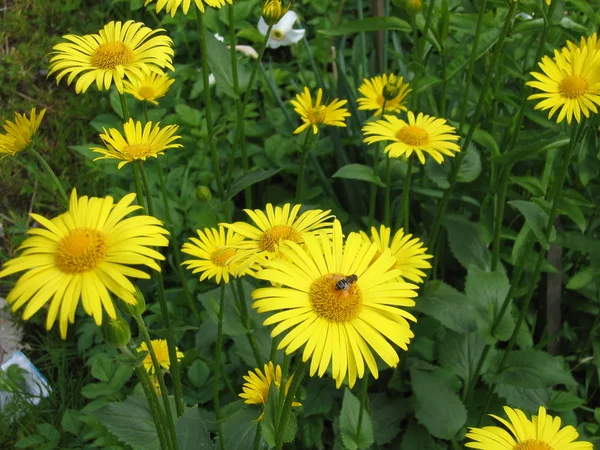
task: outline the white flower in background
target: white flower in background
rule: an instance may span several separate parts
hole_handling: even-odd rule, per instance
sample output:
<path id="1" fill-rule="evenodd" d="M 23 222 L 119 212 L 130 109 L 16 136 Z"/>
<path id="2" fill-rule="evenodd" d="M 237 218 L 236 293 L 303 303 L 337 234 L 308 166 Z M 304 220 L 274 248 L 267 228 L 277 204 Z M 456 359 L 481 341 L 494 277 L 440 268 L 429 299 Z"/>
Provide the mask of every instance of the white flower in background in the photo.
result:
<path id="1" fill-rule="evenodd" d="M 305 29 L 292 29 L 297 19 L 297 14 L 293 11 L 288 11 L 281 19 L 281 20 L 274 25 L 268 40 L 267 47 L 275 49 L 283 45 L 289 45 L 297 43 L 305 36 Z M 261 17 L 258 24 L 258 30 L 264 37 L 268 30 L 268 26 L 263 18 Z"/>
<path id="2" fill-rule="evenodd" d="M 224 42 L 224 37 L 217 33 L 215 33 L 214 36 L 218 41 L 223 42 Z"/>

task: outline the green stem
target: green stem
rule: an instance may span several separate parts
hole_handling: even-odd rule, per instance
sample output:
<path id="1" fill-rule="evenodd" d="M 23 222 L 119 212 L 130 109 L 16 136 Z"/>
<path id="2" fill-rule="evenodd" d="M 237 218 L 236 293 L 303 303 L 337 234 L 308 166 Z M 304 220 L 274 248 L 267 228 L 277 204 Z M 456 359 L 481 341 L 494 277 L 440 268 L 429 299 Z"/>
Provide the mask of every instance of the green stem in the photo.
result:
<path id="1" fill-rule="evenodd" d="M 210 85 L 209 80 L 209 70 L 206 37 L 206 30 L 203 18 L 203 13 L 196 7 L 196 14 L 201 48 L 202 70 L 203 81 L 205 100 L 205 111 L 209 145 L 213 170 L 215 179 L 220 197 L 224 199 L 224 189 L 218 159 L 218 155 L 215 140 L 212 113 L 212 102 Z"/>
<path id="2" fill-rule="evenodd" d="M 156 376 L 158 380 L 165 412 L 166 414 L 166 426 L 168 427 L 171 438 L 171 441 L 174 449 L 178 449 L 178 442 L 173 415 L 169 399 L 169 393 L 165 383 L 161 367 L 153 347 L 151 338 L 142 317 L 139 314 L 134 316 L 134 318 L 138 326 L 140 333 L 148 348 L 148 352 L 151 358 Z M 174 360 L 170 358 L 170 363 L 173 367 Z"/>
<path id="3" fill-rule="evenodd" d="M 391 207 L 390 203 L 391 199 L 391 159 L 388 154 L 386 161 L 385 182 L 384 212 L 384 222 L 386 225 L 390 225 L 390 211 Z"/>
<path id="4" fill-rule="evenodd" d="M 281 450 L 283 446 L 283 440 L 288 420 L 291 413 L 292 403 L 295 397 L 297 391 L 303 379 L 307 364 L 300 358 L 296 367 L 295 373 L 288 392 L 285 398 L 285 401 L 279 424 L 277 428 L 276 439 L 276 450 Z"/>
<path id="5" fill-rule="evenodd" d="M 290 359 L 289 355 L 284 351 L 284 357 L 282 367 L 282 374 L 281 383 L 279 389 L 278 403 L 276 413 L 276 425 L 275 427 L 276 431 L 282 416 L 286 395 L 285 392 L 285 386 L 287 382 L 287 376 L 289 371 Z"/>
<path id="6" fill-rule="evenodd" d="M 502 171 L 502 175 L 500 189 L 500 193 L 497 199 L 495 220 L 494 227 L 492 261 L 492 271 L 496 271 L 500 260 L 500 252 L 501 232 L 505 206 L 510 176 L 512 169 L 512 164 L 508 164 Z"/>
<path id="7" fill-rule="evenodd" d="M 41 155 L 32 147 L 30 147 L 29 151 L 38 161 L 45 171 L 49 174 L 55 185 L 60 195 L 68 207 L 69 203 L 69 199 L 61 183 L 52 169 Z"/>
<path id="8" fill-rule="evenodd" d="M 360 406 L 356 432 L 356 441 L 359 442 L 360 440 L 360 434 L 364 413 L 367 406 L 367 394 L 370 375 L 370 371 L 366 371 L 363 382 L 360 395 Z"/>
<path id="9" fill-rule="evenodd" d="M 131 116 L 129 110 L 126 97 L 124 93 L 120 93 L 120 101 L 122 110 L 123 120 L 124 122 L 128 122 Z"/>
<path id="10" fill-rule="evenodd" d="M 369 228 L 374 225 L 374 218 L 376 206 L 377 195 L 378 185 L 372 182 L 371 187 L 370 197 L 369 212 Z M 378 178 L 378 166 L 381 155 L 382 150 L 384 143 L 374 145 L 375 146 L 373 162 L 373 174 L 375 178 Z M 381 117 L 383 118 L 385 112 L 387 100 L 384 98 L 381 111 Z"/>
<path id="11" fill-rule="evenodd" d="M 296 198 L 299 202 L 302 200 L 304 180 L 305 174 L 306 161 L 308 154 L 309 150 L 308 146 L 310 138 L 311 130 L 310 128 L 305 131 L 305 137 L 302 149 L 301 161 L 299 171 L 296 188 Z"/>
<path id="12" fill-rule="evenodd" d="M 247 329 L 247 338 L 256 361 L 257 367 L 261 368 L 264 364 L 252 328 L 252 324 L 248 312 L 247 303 L 246 305 L 245 295 L 241 279 L 235 279 L 237 286 L 237 292 L 234 288 L 233 281 L 231 284 L 231 289 L 234 296 L 237 299 L 240 318 L 241 321 Z"/>
<path id="13" fill-rule="evenodd" d="M 132 167 L 136 189 L 136 193 L 137 203 L 145 210 L 147 210 L 143 190 L 141 177 L 139 172 L 139 168 L 138 164 L 134 163 L 133 162 Z"/>
<path id="14" fill-rule="evenodd" d="M 260 449 L 261 435 L 261 426 L 260 422 L 258 422 L 253 445 L 253 450 L 258 450 Z"/>
<path id="15" fill-rule="evenodd" d="M 413 162 L 413 158 L 411 154 L 411 157 L 408 157 L 407 172 L 404 181 L 402 196 L 401 214 L 397 223 L 402 226 L 405 234 L 409 234 L 409 215 L 410 189 L 412 170 Z"/>
<path id="16" fill-rule="evenodd" d="M 219 438 L 221 449 L 225 449 L 223 425 L 221 416 L 219 395 L 221 363 L 221 357 L 223 341 L 223 323 L 225 304 L 225 284 L 221 284 L 221 289 L 218 318 L 218 326 L 217 333 L 214 376 L 213 389 L 213 396 L 214 410 L 217 422 Z"/>
<path id="17" fill-rule="evenodd" d="M 456 156 L 451 172 L 449 182 L 449 186 L 444 193 L 442 200 L 438 206 L 435 218 L 432 227 L 429 240 L 429 248 L 434 248 L 437 240 L 441 224 L 441 220 L 445 214 L 450 197 L 456 185 L 461 164 L 472 140 L 474 132 L 479 121 L 484 107 L 486 94 L 495 70 L 496 65 L 503 48 L 504 42 L 511 26 L 513 16 L 517 6 L 517 2 L 510 2 L 509 9 L 500 36 L 496 45 L 497 47 L 489 66 L 481 91 L 474 115 L 470 123 L 470 127 L 462 147 L 462 151 Z"/>

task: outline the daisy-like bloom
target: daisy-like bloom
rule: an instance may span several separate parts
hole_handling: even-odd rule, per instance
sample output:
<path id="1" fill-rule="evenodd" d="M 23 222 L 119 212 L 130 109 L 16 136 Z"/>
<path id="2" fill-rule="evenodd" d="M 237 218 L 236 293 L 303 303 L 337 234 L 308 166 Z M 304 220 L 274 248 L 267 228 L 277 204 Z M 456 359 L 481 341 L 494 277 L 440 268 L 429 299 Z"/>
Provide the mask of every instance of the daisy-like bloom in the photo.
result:
<path id="1" fill-rule="evenodd" d="M 188 269 L 193 269 L 193 273 L 200 273 L 200 281 L 213 278 L 215 279 L 216 283 L 220 283 L 222 278 L 225 283 L 229 283 L 230 275 L 243 275 L 244 273 L 237 274 L 235 271 L 236 264 L 232 262 L 238 250 L 235 247 L 245 239 L 230 229 L 226 232 L 224 227 L 220 224 L 219 229 L 213 228 L 207 228 L 203 231 L 197 230 L 198 238 L 190 237 L 191 243 L 185 242 L 182 248 L 182 252 L 193 256 L 194 258 L 186 260 L 182 264 L 187 266 Z"/>
<path id="2" fill-rule="evenodd" d="M 281 257 L 280 248 L 290 242 L 303 245 L 306 237 L 322 230 L 328 233 L 332 233 L 332 226 L 330 210 L 323 211 L 319 209 L 307 211 L 299 215 L 300 205 L 285 204 L 282 208 L 268 203 L 265 211 L 244 209 L 256 226 L 243 222 L 238 222 L 231 224 L 223 223 L 222 225 L 246 239 L 236 245 L 236 253 L 231 263 L 239 264 L 238 271 L 244 272 L 255 264 L 261 265 L 265 260 Z"/>
<path id="3" fill-rule="evenodd" d="M 182 6 L 183 13 L 187 15 L 191 5 L 191 0 L 146 0 L 144 6 L 156 1 L 156 12 L 159 13 L 164 7 L 166 13 L 174 17 L 179 7 Z M 203 14 L 205 11 L 205 4 L 210 7 L 219 9 L 227 3 L 232 4 L 232 0 L 193 0 L 196 6 Z"/>
<path id="4" fill-rule="evenodd" d="M 15 113 L 15 117 L 14 121 L 6 120 L 3 126 L 6 133 L 0 133 L 0 159 L 9 156 L 13 156 L 17 153 L 23 150 L 28 146 L 39 127 L 46 111 L 44 108 L 38 115 L 36 109 L 32 107 L 29 117 L 25 114 Z"/>
<path id="5" fill-rule="evenodd" d="M 287 5 L 283 5 L 281 0 L 264 0 L 263 6 L 261 12 L 261 19 L 263 19 L 267 25 L 273 25 L 280 21 L 285 15 L 288 11 L 291 5 L 291 1 Z M 261 34 L 266 35 L 266 29 L 264 33 Z"/>
<path id="6" fill-rule="evenodd" d="M 146 279 L 150 278 L 149 274 L 132 266 L 140 265 L 161 271 L 155 260 L 165 260 L 164 256 L 152 248 L 168 246 L 167 232 L 158 219 L 147 215 L 127 216 L 142 207 L 133 204 L 135 193 L 128 194 L 115 204 L 113 198 L 81 197 L 73 189 L 68 211 L 50 220 L 37 214 L 30 214 L 42 227 L 34 227 L 27 232 L 32 236 L 23 242 L 21 255 L 5 263 L 0 278 L 25 271 L 6 299 L 14 312 L 27 304 L 22 319 L 27 320 L 46 304 L 50 303 L 45 327 L 50 330 L 59 315 L 61 337 L 66 339 L 68 322 L 74 323 L 75 313 L 80 300 L 86 313 L 94 318 L 97 325 L 102 325 L 104 310 L 112 320 L 117 317 L 110 293 L 129 304 L 136 304 L 135 287 L 127 277 Z"/>
<path id="7" fill-rule="evenodd" d="M 357 99 L 359 106 L 358 110 L 375 110 L 375 115 L 381 115 L 384 102 L 385 102 L 386 112 L 390 112 L 407 110 L 404 101 L 408 94 L 413 90 L 409 88 L 409 84 L 404 82 L 403 77 L 397 77 L 393 74 L 382 74 L 384 75 L 362 80 L 364 81 L 358 90 L 364 96 Z M 392 95 L 385 95 L 389 92 L 383 92 L 387 85 L 389 91 L 390 89 Z"/>
<path id="8" fill-rule="evenodd" d="M 322 100 L 322 88 L 318 89 L 316 100 L 313 102 L 309 89 L 305 87 L 302 93 L 296 95 L 296 100 L 291 100 L 294 109 L 300 116 L 304 123 L 293 132 L 297 134 L 312 125 L 313 133 L 317 135 L 320 124 L 342 127 L 346 127 L 345 118 L 351 116 L 346 108 L 341 107 L 347 103 L 347 100 L 338 100 L 337 98 L 327 105 L 321 104 Z"/>
<path id="9" fill-rule="evenodd" d="M 374 259 L 376 260 L 382 252 L 389 248 L 392 255 L 396 260 L 394 268 L 400 270 L 400 277 L 416 283 L 423 283 L 426 274 L 420 269 L 428 269 L 432 267 L 427 260 L 434 257 L 426 253 L 427 249 L 419 238 L 413 238 L 412 234 L 405 234 L 403 229 L 398 230 L 390 243 L 391 233 L 391 228 L 381 225 L 379 231 L 374 227 L 371 228 L 371 237 L 361 230 L 360 235 L 368 242 L 377 244 L 378 252 Z"/>
<path id="10" fill-rule="evenodd" d="M 175 80 L 171 78 L 166 74 L 160 75 L 156 73 L 150 73 L 139 79 L 134 79 L 131 81 L 124 81 L 124 92 L 129 93 L 137 99 L 141 101 L 147 101 L 155 105 L 158 105 L 157 99 L 164 97 Z"/>
<path id="11" fill-rule="evenodd" d="M 452 141 L 458 141 L 459 137 L 455 132 L 455 128 L 447 124 L 446 120 L 419 113 L 417 117 L 409 110 L 408 115 L 408 123 L 394 116 L 387 115 L 382 119 L 367 124 L 362 130 L 366 137 L 363 142 L 371 144 L 381 141 L 393 141 L 383 149 L 389 156 L 396 158 L 405 155 L 409 157 L 415 152 L 421 164 L 425 164 L 425 153 L 429 154 L 435 161 L 442 164 L 444 155 L 454 157 L 456 152 L 460 152 L 460 147 Z"/>
<path id="12" fill-rule="evenodd" d="M 147 122 L 144 127 L 140 121 L 135 122 L 131 118 L 124 126 L 124 136 L 117 129 L 111 128 L 107 130 L 103 127 L 104 133 L 100 135 L 107 148 L 93 147 L 92 151 L 105 155 L 94 160 L 107 159 L 116 159 L 121 161 L 118 165 L 119 169 L 128 163 L 139 160 L 145 161 L 147 158 L 152 157 L 156 158 L 170 148 L 177 148 L 183 145 L 172 142 L 182 137 L 175 135 L 178 129 L 178 125 L 171 125 L 161 128 L 158 123 L 153 126 L 152 122 Z"/>
<path id="13" fill-rule="evenodd" d="M 263 411 L 257 420 L 258 421 L 262 420 L 264 413 L 264 408 L 267 403 L 269 395 L 269 390 L 272 383 L 279 389 L 281 385 L 282 377 L 282 370 L 279 365 L 275 366 L 271 361 L 264 365 L 264 372 L 258 368 L 253 371 L 249 371 L 247 376 L 243 377 L 246 382 L 242 387 L 243 391 L 239 396 L 244 399 L 244 403 L 249 404 L 263 405 Z M 285 395 L 287 395 L 293 376 L 286 381 Z M 293 407 L 301 406 L 300 402 L 292 402 Z"/>
<path id="14" fill-rule="evenodd" d="M 504 409 L 509 421 L 494 415 L 489 415 L 502 423 L 508 430 L 495 426 L 489 426 L 481 428 L 471 428 L 466 436 L 473 441 L 465 444 L 465 447 L 486 450 L 593 450 L 593 444 L 585 441 L 576 441 L 579 435 L 575 428 L 570 425 L 561 428 L 561 418 L 547 415 L 545 408 L 540 405 L 538 415 L 529 420 L 522 411 L 505 406 Z"/>
<path id="15" fill-rule="evenodd" d="M 580 38 L 580 42 L 579 46 L 568 39 L 567 44 L 567 48 L 563 48 L 562 51 L 565 55 L 565 56 L 569 57 L 572 52 L 578 48 L 591 47 L 589 48 L 600 50 L 600 41 L 598 40 L 597 33 L 593 33 L 591 36 L 587 37 L 583 36 Z"/>
<path id="16" fill-rule="evenodd" d="M 124 91 L 123 80 L 127 78 L 131 81 L 143 78 L 151 73 L 163 74 L 163 67 L 173 70 L 172 59 L 174 52 L 172 48 L 172 41 L 167 35 L 157 35 L 163 29 L 153 30 L 138 22 L 128 21 L 124 23 L 112 21 L 96 34 L 82 36 L 68 35 L 62 37 L 68 41 L 54 45 L 48 75 L 57 73 L 57 83 L 68 74 L 67 82 L 69 86 L 79 74 L 75 87 L 76 93 L 84 93 L 94 81 L 99 91 L 108 90 L 113 80 L 120 94 Z"/>
<path id="17" fill-rule="evenodd" d="M 292 29 L 297 19 L 297 14 L 293 11 L 288 11 L 273 27 L 267 43 L 267 47 L 275 49 L 284 46 L 294 44 L 298 42 L 305 36 L 305 29 Z M 268 26 L 263 17 L 261 17 L 258 23 L 258 30 L 264 37 L 268 30 Z"/>
<path id="18" fill-rule="evenodd" d="M 169 370 L 171 364 L 168 351 L 168 345 L 166 340 L 162 339 L 157 339 L 150 341 L 158 362 L 162 369 Z M 137 349 L 138 352 L 144 351 L 148 352 L 145 357 L 142 363 L 147 372 L 152 375 L 156 372 L 146 342 L 142 342 L 140 346 Z M 176 347 L 177 360 L 181 361 L 185 355 Z"/>
<path id="19" fill-rule="evenodd" d="M 399 281 L 400 270 L 392 268 L 397 262 L 388 248 L 372 263 L 379 250 L 376 244 L 367 242 L 357 233 L 351 233 L 344 243 L 340 222 L 335 220 L 332 238 L 326 234 L 306 236 L 304 248 L 292 242 L 280 249 L 285 258 L 266 262 L 265 269 L 258 272 L 255 277 L 272 282 L 276 287 L 261 288 L 252 292 L 253 306 L 260 313 L 274 313 L 264 321 L 264 325 L 277 324 L 271 333 L 273 337 L 287 331 L 278 347 L 289 354 L 303 346 L 302 361 L 311 360 L 309 374 L 322 376 L 330 365 L 338 389 L 347 375 L 350 387 L 365 374 L 365 363 L 374 377 L 378 378 L 378 369 L 371 347 L 390 367 L 396 367 L 399 361 L 398 354 L 388 340 L 405 350 L 413 334 L 407 320 L 416 321 L 415 317 L 402 308 L 414 306 L 418 286 Z"/>
<path id="20" fill-rule="evenodd" d="M 529 100 L 542 99 L 534 108 L 544 110 L 550 109 L 548 117 L 551 118 L 558 109 L 560 111 L 556 120 L 559 124 L 565 117 L 570 125 L 573 116 L 577 122 L 581 122 L 581 112 L 586 117 L 590 117 L 590 110 L 594 113 L 598 112 L 596 105 L 600 105 L 600 50 L 592 46 L 585 45 L 580 48 L 575 46 L 569 51 L 566 47 L 561 51 L 555 50 L 554 58 L 545 55 L 539 65 L 544 73 L 530 72 L 537 81 L 530 81 L 525 83 L 543 92 L 528 96 Z"/>

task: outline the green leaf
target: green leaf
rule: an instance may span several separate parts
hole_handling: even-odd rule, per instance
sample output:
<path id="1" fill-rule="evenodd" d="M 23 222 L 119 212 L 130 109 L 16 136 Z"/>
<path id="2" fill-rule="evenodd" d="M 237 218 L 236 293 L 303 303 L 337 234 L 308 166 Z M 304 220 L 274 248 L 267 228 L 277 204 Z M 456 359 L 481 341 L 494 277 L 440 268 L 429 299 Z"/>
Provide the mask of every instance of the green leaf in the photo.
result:
<path id="1" fill-rule="evenodd" d="M 318 378 L 310 378 L 305 387 L 306 395 L 306 399 L 302 402 L 303 406 L 302 415 L 305 417 L 313 415 L 325 415 L 329 413 L 333 406 L 333 396 L 329 380 Z"/>
<path id="2" fill-rule="evenodd" d="M 15 448 L 25 448 L 38 447 L 46 442 L 45 441 L 44 437 L 38 434 L 34 434 L 19 440 L 15 445 Z"/>
<path id="3" fill-rule="evenodd" d="M 561 412 L 568 412 L 573 410 L 585 404 L 586 401 L 575 395 L 571 394 L 567 392 L 559 391 L 554 391 L 552 394 L 552 398 L 550 404 L 550 409 L 554 411 Z"/>
<path id="4" fill-rule="evenodd" d="M 434 440 L 426 428 L 413 422 L 411 422 L 403 436 L 400 447 L 400 450 L 443 450 L 439 445 L 435 444 Z"/>
<path id="5" fill-rule="evenodd" d="M 279 388 L 273 382 L 269 388 L 269 393 L 267 403 L 264 410 L 264 415 L 261 424 L 261 428 L 262 434 L 266 442 L 272 447 L 274 447 L 276 443 L 276 438 L 278 419 L 277 413 L 280 393 Z M 296 419 L 293 413 L 290 415 L 286 424 L 286 428 L 283 435 L 283 442 L 293 442 L 297 429 Z"/>
<path id="6" fill-rule="evenodd" d="M 91 373 L 93 377 L 99 380 L 104 382 L 109 383 L 112 378 L 116 368 L 116 366 L 112 360 L 106 354 L 100 354 L 94 358 L 92 362 Z"/>
<path id="7" fill-rule="evenodd" d="M 188 370 L 188 376 L 192 384 L 196 387 L 202 387 L 207 381 L 210 374 L 211 370 L 207 363 L 197 358 L 190 366 Z"/>
<path id="8" fill-rule="evenodd" d="M 493 136 L 488 132 L 479 128 L 476 128 L 473 134 L 473 141 L 491 152 L 492 156 L 500 156 L 500 151 L 499 146 Z"/>
<path id="9" fill-rule="evenodd" d="M 548 220 L 548 215 L 541 206 L 532 202 L 520 200 L 508 201 L 508 204 L 516 208 L 525 218 L 526 222 L 544 249 L 549 249 L 549 244 L 545 234 L 545 230 Z"/>
<path id="10" fill-rule="evenodd" d="M 460 333 L 474 331 L 477 327 L 475 310 L 466 297 L 455 289 L 448 285 L 442 282 L 429 282 L 421 297 L 421 301 L 417 302 L 415 309 L 426 314 L 434 318 L 448 328 Z"/>
<path id="11" fill-rule="evenodd" d="M 478 151 L 474 147 L 470 147 L 466 152 L 460 167 L 457 177 L 457 181 L 463 183 L 469 183 L 474 181 L 480 175 L 482 170 L 481 159 Z"/>
<path id="12" fill-rule="evenodd" d="M 575 273 L 569 280 L 566 286 L 567 289 L 576 290 L 581 289 L 585 287 L 594 281 L 600 273 L 600 267 L 593 265 L 581 270 Z"/>
<path id="13" fill-rule="evenodd" d="M 382 446 L 391 442 L 401 431 L 401 422 L 406 416 L 410 407 L 404 398 L 396 398 L 392 399 L 383 393 L 378 393 L 369 396 L 370 398 L 369 404 L 372 418 L 374 437 L 375 442 L 378 446 Z"/>
<path id="14" fill-rule="evenodd" d="M 239 97 L 234 90 L 234 84 L 232 70 L 231 52 L 226 45 L 215 38 L 212 33 L 205 33 L 207 49 L 208 63 L 211 71 L 214 75 L 217 86 L 226 94 L 234 99 Z M 249 80 L 249 73 L 245 65 L 242 61 L 238 60 L 237 68 L 238 72 L 239 92 L 244 92 Z"/>
<path id="15" fill-rule="evenodd" d="M 93 414 L 108 430 L 123 442 L 135 449 L 146 450 L 159 450 L 159 443 L 155 424 L 146 399 L 142 397 L 133 396 L 129 396 L 124 402 L 111 403 L 94 411 Z"/>
<path id="16" fill-rule="evenodd" d="M 178 418 L 175 426 L 180 450 L 214 449 L 214 446 L 207 430 L 199 414 L 197 407 L 194 407 L 187 410 L 182 416 Z"/>
<path id="17" fill-rule="evenodd" d="M 474 265 L 482 269 L 489 269 L 491 266 L 491 253 L 488 248 L 490 241 L 482 224 L 471 222 L 461 215 L 449 215 L 444 218 L 443 222 L 447 229 L 450 248 L 452 253 L 455 257 L 465 268 Z"/>
<path id="18" fill-rule="evenodd" d="M 272 169 L 266 170 L 260 169 L 256 169 L 249 172 L 240 178 L 234 181 L 231 185 L 227 194 L 227 199 L 231 199 L 246 188 L 252 185 L 270 178 L 282 170 L 280 169 Z"/>
<path id="19" fill-rule="evenodd" d="M 385 185 L 381 180 L 378 175 L 374 174 L 373 169 L 367 166 L 360 164 L 349 164 L 339 169 L 336 173 L 332 175 L 333 178 L 337 178 L 358 180 L 365 181 L 375 184 L 382 187 L 385 187 Z"/>
<path id="20" fill-rule="evenodd" d="M 539 153 L 544 153 L 554 149 L 560 148 L 567 145 L 570 141 L 570 137 L 564 137 L 556 136 L 555 132 L 551 133 L 557 137 L 549 138 L 544 138 L 545 135 L 532 142 L 526 143 L 518 143 L 514 150 L 497 157 L 493 157 L 492 160 L 494 163 L 507 164 L 513 164 L 520 161 L 533 159 L 537 159 Z"/>
<path id="21" fill-rule="evenodd" d="M 345 389 L 340 416 L 340 431 L 344 447 L 350 450 L 365 449 L 371 446 L 374 442 L 373 427 L 370 415 L 364 408 L 360 429 L 358 431 L 358 425 L 359 413 L 361 408 L 360 401 L 351 393 L 349 389 Z"/>
<path id="22" fill-rule="evenodd" d="M 63 430 L 72 434 L 76 436 L 80 434 L 79 433 L 81 428 L 81 423 L 79 419 L 79 415 L 80 415 L 79 411 L 72 409 L 67 409 L 64 413 L 61 422 L 61 426 Z"/>
<path id="23" fill-rule="evenodd" d="M 566 248 L 588 254 L 600 253 L 600 240 L 591 236 L 586 236 L 579 233 L 571 232 L 558 232 L 553 242 L 558 245 L 562 246 Z"/>
<path id="24" fill-rule="evenodd" d="M 304 448 L 316 448 L 320 450 L 326 449 L 323 443 L 324 422 L 324 418 L 320 416 L 312 416 L 303 419 L 300 423 L 299 431 L 300 437 L 304 445 Z"/>
<path id="25" fill-rule="evenodd" d="M 463 380 L 465 387 L 475 371 L 485 346 L 485 342 L 480 337 L 479 333 L 473 332 L 467 334 L 448 331 L 440 345 L 439 354 L 440 363 L 442 367 L 453 373 Z M 481 374 L 485 374 L 489 367 L 490 358 L 488 355 L 481 371 Z"/>
<path id="26" fill-rule="evenodd" d="M 409 23 L 396 17 L 388 16 L 382 17 L 372 17 L 353 21 L 340 24 L 336 29 L 330 29 L 318 30 L 319 33 L 331 36 L 339 36 L 361 32 L 365 32 L 387 30 L 397 30 L 407 32 L 411 32 L 411 27 Z"/>
<path id="27" fill-rule="evenodd" d="M 544 388 L 532 389 L 504 384 L 494 384 L 494 392 L 500 397 L 506 400 L 506 404 L 516 408 L 533 411 L 537 411 L 540 406 L 549 407 L 551 396 L 551 388 Z"/>
<path id="28" fill-rule="evenodd" d="M 433 373 L 411 369 L 411 379 L 413 390 L 416 396 L 415 415 L 418 421 L 427 428 L 430 434 L 441 439 L 452 439 L 465 424 L 467 419 L 467 410 L 457 394 L 453 392 L 444 378 Z"/>
<path id="29" fill-rule="evenodd" d="M 229 450 L 252 450 L 255 434 L 257 430 L 257 426 L 261 426 L 256 421 L 260 414 L 259 408 L 254 407 L 252 408 L 245 407 L 228 417 L 223 424 L 225 439 L 225 447 Z"/>
<path id="30" fill-rule="evenodd" d="M 175 110 L 177 114 L 178 120 L 183 124 L 191 126 L 196 128 L 200 127 L 202 120 L 202 114 L 199 110 L 182 103 L 180 103 L 175 106 Z"/>

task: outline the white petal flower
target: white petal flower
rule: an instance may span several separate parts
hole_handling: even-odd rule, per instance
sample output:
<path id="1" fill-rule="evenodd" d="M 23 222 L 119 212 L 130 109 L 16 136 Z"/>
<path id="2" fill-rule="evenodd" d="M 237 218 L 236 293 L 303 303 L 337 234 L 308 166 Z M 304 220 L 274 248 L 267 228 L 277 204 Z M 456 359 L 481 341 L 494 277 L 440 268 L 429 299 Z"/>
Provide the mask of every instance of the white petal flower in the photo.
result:
<path id="1" fill-rule="evenodd" d="M 290 45 L 298 42 L 305 36 L 305 29 L 292 29 L 297 19 L 297 14 L 293 11 L 288 11 L 281 19 L 279 22 L 274 25 L 268 40 L 267 47 L 275 49 L 283 45 Z M 258 25 L 258 30 L 262 35 L 266 35 L 269 27 L 261 16 Z"/>

